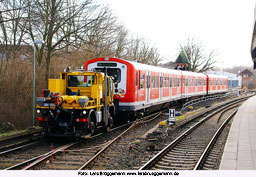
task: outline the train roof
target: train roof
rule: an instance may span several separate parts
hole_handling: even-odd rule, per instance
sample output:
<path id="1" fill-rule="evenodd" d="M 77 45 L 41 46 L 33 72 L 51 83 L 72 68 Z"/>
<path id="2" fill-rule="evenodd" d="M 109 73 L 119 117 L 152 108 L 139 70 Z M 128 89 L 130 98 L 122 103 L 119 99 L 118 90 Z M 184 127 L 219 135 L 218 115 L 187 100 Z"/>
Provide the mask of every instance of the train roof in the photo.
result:
<path id="1" fill-rule="evenodd" d="M 206 77 L 206 75 L 202 73 L 198 73 L 189 71 L 181 71 L 183 75 L 195 76 L 200 77 Z"/>
<path id="2" fill-rule="evenodd" d="M 181 74 L 181 71 L 179 70 L 175 70 L 161 67 L 157 66 L 150 65 L 136 62 L 137 61 L 133 61 L 125 60 L 127 62 L 131 64 L 136 68 L 134 69 L 143 70 L 148 70 L 156 72 L 161 72 L 170 73 L 177 74 Z"/>
<path id="3" fill-rule="evenodd" d="M 228 77 L 223 75 L 217 75 L 211 74 L 207 74 L 209 78 L 217 78 L 228 79 Z"/>
<path id="4" fill-rule="evenodd" d="M 172 69 L 164 68 L 157 66 L 150 65 L 136 62 L 137 61 L 133 61 L 119 58 L 105 57 L 106 58 L 101 57 L 103 58 L 97 58 L 87 61 L 86 61 L 85 65 L 99 61 L 106 62 L 119 62 L 128 65 L 133 66 L 135 69 L 140 70 L 147 70 L 155 72 L 162 72 L 172 74 L 180 74 L 193 76 L 202 77 L 208 77 L 205 75 L 207 75 L 211 78 L 227 78 L 226 76 L 209 74 L 199 73 L 188 71 L 176 70 Z"/>

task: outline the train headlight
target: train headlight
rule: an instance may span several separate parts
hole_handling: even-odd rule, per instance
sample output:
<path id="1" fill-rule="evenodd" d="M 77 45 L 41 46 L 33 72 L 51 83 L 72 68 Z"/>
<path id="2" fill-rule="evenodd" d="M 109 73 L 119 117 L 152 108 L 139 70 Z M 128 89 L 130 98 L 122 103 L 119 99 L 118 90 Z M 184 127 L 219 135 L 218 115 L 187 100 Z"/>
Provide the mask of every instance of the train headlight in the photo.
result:
<path id="1" fill-rule="evenodd" d="M 82 113 L 85 115 L 86 113 L 85 109 Z"/>
<path id="2" fill-rule="evenodd" d="M 38 109 L 37 108 L 37 113 L 40 114 L 40 110 Z"/>

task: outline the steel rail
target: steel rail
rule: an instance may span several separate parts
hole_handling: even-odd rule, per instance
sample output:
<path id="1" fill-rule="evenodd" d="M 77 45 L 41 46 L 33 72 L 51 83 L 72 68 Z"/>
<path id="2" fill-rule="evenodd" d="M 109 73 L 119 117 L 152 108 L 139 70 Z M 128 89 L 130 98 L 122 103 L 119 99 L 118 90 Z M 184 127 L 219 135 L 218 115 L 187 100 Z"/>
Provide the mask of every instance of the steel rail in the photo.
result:
<path id="1" fill-rule="evenodd" d="M 71 147 L 79 143 L 81 143 L 77 141 L 77 142 L 70 144 L 62 146 L 54 150 L 55 151 L 50 151 L 46 153 L 33 158 L 20 163 L 10 167 L 9 167 L 4 170 L 11 170 L 18 169 L 22 168 L 24 170 L 28 170 L 32 168 L 46 160 L 60 152 L 62 152 Z M 109 131 L 111 132 L 121 128 L 129 125 L 133 123 L 131 121 L 130 123 L 119 126 L 112 129 Z M 104 133 L 99 133 L 95 135 L 87 139 L 91 139 L 96 138 L 102 135 Z M 28 166 L 25 166 L 26 165 Z M 23 167 L 24 166 L 26 167 Z"/>
<path id="2" fill-rule="evenodd" d="M 123 132 L 118 136 L 109 142 L 96 154 L 88 161 L 77 170 L 82 170 L 91 165 L 103 152 L 107 150 L 110 146 L 111 145 L 119 139 L 131 129 L 137 125 L 138 123 L 139 122 L 134 122 L 128 129 Z"/>
<path id="3" fill-rule="evenodd" d="M 145 123 L 146 123 L 155 119 L 161 114 L 161 110 L 160 112 L 154 113 L 150 115 L 145 117 L 141 120 L 135 121 L 133 123 L 128 129 L 123 132 L 118 136 L 109 142 L 96 154 L 88 161 L 78 169 L 81 170 L 82 170 L 88 167 L 93 164 L 94 161 L 103 153 L 113 144 L 119 139 L 123 136 L 133 128 L 140 124 Z"/>
<path id="4" fill-rule="evenodd" d="M 79 143 L 80 142 L 76 142 L 74 143 L 68 144 L 61 147 L 55 150 L 53 150 L 49 152 L 48 153 L 37 160 L 33 162 L 27 166 L 21 169 L 23 170 L 27 170 L 32 168 L 38 164 L 41 163 L 51 157 L 57 153 L 58 153 L 65 150 L 70 147 L 75 145 Z"/>
<path id="5" fill-rule="evenodd" d="M 34 142 L 23 145 L 10 149 L 0 152 L 0 156 L 3 155 L 5 155 L 12 152 L 19 150 L 23 148 L 26 148 L 37 144 L 41 142 L 39 141 L 35 142 Z"/>
<path id="6" fill-rule="evenodd" d="M 15 141 L 22 140 L 26 139 L 35 138 L 35 134 L 42 133 L 42 129 L 37 129 L 35 130 L 30 130 L 32 131 L 17 134 L 8 136 L 6 137 L 0 138 L 0 143 L 1 145 L 0 148 L 2 148 L 1 146 L 3 146 L 7 144 L 11 144 L 10 143 Z"/>
<path id="7" fill-rule="evenodd" d="M 15 165 L 7 168 L 3 170 L 13 170 L 22 168 L 24 170 L 25 170 L 29 169 L 38 164 L 47 159 L 46 157 L 50 157 L 54 154 L 61 151 L 62 150 L 63 150 L 70 145 L 74 145 L 74 143 L 66 145 L 60 147 L 55 150 L 52 150 L 48 152 L 41 155 L 35 157 L 31 159 L 29 159 L 25 161 Z M 24 168 L 21 167 L 25 166 Z M 77 141 L 76 143 L 78 143 Z M 27 165 L 28 164 L 30 165 Z"/>
<path id="8" fill-rule="evenodd" d="M 217 140 L 223 130 L 228 122 L 233 118 L 238 110 L 238 109 L 236 110 L 229 115 L 229 116 L 222 124 L 216 132 L 215 134 L 207 146 L 202 154 L 193 170 L 199 170 L 203 164 L 205 159 L 207 158 L 207 156 L 211 150 L 213 146 Z"/>

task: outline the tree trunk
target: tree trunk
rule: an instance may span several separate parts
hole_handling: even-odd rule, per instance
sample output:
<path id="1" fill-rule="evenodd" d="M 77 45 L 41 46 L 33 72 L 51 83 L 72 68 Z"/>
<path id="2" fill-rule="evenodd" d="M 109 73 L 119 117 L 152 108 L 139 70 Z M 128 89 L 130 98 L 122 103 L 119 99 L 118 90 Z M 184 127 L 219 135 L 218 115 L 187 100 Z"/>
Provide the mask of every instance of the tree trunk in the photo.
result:
<path id="1" fill-rule="evenodd" d="M 46 62 L 46 69 L 45 74 L 46 88 L 48 87 L 48 81 L 50 74 L 50 61 L 51 57 L 50 56 L 50 52 L 47 53 Z"/>

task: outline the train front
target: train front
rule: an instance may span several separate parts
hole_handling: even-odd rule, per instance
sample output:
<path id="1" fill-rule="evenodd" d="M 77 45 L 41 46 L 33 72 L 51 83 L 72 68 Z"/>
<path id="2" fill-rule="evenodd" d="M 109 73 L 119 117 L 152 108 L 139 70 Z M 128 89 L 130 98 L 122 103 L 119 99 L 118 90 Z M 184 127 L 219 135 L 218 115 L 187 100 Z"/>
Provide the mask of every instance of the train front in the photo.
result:
<path id="1" fill-rule="evenodd" d="M 107 74 L 112 77 L 115 83 L 114 95 L 115 103 L 115 107 L 117 112 L 117 116 L 122 117 L 122 120 L 119 119 L 114 121 L 121 121 L 121 122 L 126 119 L 128 114 L 128 118 L 133 117 L 134 109 L 135 109 L 134 105 L 135 99 L 135 69 L 132 63 L 126 60 L 115 58 L 111 58 L 105 57 L 107 58 L 98 58 L 90 60 L 85 63 L 85 70 L 92 71 L 96 71 L 103 72 L 106 68 L 107 70 Z"/>
<path id="2" fill-rule="evenodd" d="M 95 129 L 97 125 L 101 124 L 102 122 L 103 93 L 104 92 L 103 83 L 104 76 L 102 73 L 90 72 L 64 72 L 60 74 L 60 79 L 49 79 L 48 84 L 48 90 L 43 90 L 43 93 L 42 97 L 37 98 L 37 109 L 39 125 L 44 129 L 44 132 L 47 137 L 51 136 L 58 137 L 62 136 L 67 137 L 84 136 L 92 134 Z"/>

